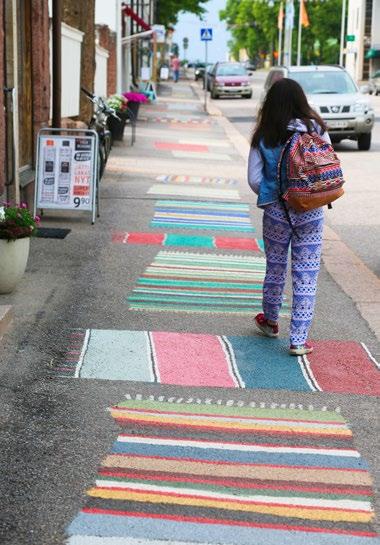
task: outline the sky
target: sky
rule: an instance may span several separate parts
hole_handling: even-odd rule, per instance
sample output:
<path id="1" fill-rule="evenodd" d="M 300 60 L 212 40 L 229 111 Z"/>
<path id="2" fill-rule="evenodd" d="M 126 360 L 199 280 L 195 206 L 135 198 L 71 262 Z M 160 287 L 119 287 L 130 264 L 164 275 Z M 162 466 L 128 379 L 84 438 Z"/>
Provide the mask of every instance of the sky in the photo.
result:
<path id="1" fill-rule="evenodd" d="M 188 60 L 203 60 L 205 52 L 204 44 L 200 39 L 200 28 L 205 27 L 213 27 L 214 40 L 208 44 L 209 55 L 208 53 L 209 62 L 215 62 L 218 60 L 226 60 L 228 51 L 227 43 L 229 39 L 229 35 L 226 29 L 224 22 L 219 21 L 219 11 L 225 7 L 226 0 L 211 0 L 205 4 L 208 12 L 204 17 L 204 21 L 189 13 L 181 14 L 172 40 L 180 45 L 180 55 L 183 59 L 183 51 L 182 42 L 184 37 L 189 38 L 189 47 L 187 53 Z M 96 0 L 96 22 L 108 24 L 113 29 L 115 29 L 115 12 L 116 0 Z"/>
<path id="2" fill-rule="evenodd" d="M 188 60 L 204 60 L 205 48 L 204 43 L 200 39 L 200 28 L 213 28 L 213 41 L 208 43 L 208 54 L 209 62 L 223 61 L 227 59 L 228 49 L 227 43 L 229 39 L 229 34 L 226 29 L 225 23 L 219 20 L 219 11 L 225 7 L 226 0 L 211 0 L 204 5 L 208 11 L 202 22 L 197 16 L 187 13 L 180 15 L 178 24 L 176 26 L 176 30 L 172 40 L 180 45 L 180 55 L 183 59 L 183 54 L 182 41 L 185 36 L 189 39 L 189 47 L 187 53 Z"/>

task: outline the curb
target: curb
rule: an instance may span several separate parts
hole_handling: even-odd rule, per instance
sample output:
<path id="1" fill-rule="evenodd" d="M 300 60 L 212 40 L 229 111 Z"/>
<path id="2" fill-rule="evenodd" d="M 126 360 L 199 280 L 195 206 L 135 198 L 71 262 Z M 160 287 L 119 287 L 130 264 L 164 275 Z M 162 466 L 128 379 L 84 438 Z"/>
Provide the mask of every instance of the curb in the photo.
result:
<path id="1" fill-rule="evenodd" d="M 14 318 L 13 307 L 8 305 L 0 305 L 0 340 L 1 340 L 11 324 Z"/>
<path id="2" fill-rule="evenodd" d="M 323 237 L 324 243 L 322 250 L 322 261 L 327 271 L 340 288 L 348 295 L 355 304 L 360 314 L 380 342 L 380 280 L 347 245 L 343 242 L 339 236 L 332 228 L 325 224 Z M 243 159 L 247 162 L 250 146 L 246 138 L 241 135 L 229 120 L 225 117 L 220 109 L 212 103 L 209 107 L 209 114 L 215 116 L 216 120 L 224 129 L 231 142 Z M 192 82 L 190 85 L 201 100 L 199 87 Z"/>

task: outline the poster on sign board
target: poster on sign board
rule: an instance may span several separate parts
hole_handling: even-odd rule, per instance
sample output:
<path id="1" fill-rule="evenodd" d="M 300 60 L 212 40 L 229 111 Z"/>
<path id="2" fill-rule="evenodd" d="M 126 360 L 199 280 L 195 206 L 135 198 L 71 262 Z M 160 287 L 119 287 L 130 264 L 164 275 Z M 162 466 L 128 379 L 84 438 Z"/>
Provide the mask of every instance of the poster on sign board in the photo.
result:
<path id="1" fill-rule="evenodd" d="M 74 209 L 89 211 L 93 209 L 93 196 L 95 181 L 94 163 L 95 157 L 95 137 L 84 135 L 67 136 L 50 134 L 48 135 L 40 135 L 39 146 L 37 204 L 38 208 L 49 209 Z"/>

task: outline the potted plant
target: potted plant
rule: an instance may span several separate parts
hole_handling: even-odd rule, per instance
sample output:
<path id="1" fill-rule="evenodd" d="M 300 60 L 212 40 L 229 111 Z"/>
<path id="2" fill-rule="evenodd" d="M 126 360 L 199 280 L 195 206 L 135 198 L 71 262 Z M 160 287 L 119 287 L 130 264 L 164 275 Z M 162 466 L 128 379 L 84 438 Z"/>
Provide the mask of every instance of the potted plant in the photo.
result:
<path id="1" fill-rule="evenodd" d="M 35 234 L 38 224 L 40 220 L 38 216 L 34 217 L 29 210 L 26 204 L 22 203 L 19 205 L 10 206 L 9 202 L 0 207 L 0 293 L 10 293 L 13 291 L 25 272 L 29 253 L 30 243 L 30 237 Z"/>
<path id="2" fill-rule="evenodd" d="M 112 134 L 113 140 L 123 140 L 124 131 L 127 118 L 126 114 L 128 105 L 128 101 L 125 97 L 121 95 L 116 94 L 109 97 L 106 101 L 109 107 L 113 108 L 120 119 L 119 120 L 112 116 L 108 117 L 107 122 L 108 127 Z"/>
<path id="3" fill-rule="evenodd" d="M 127 99 L 128 103 L 128 110 L 133 113 L 131 114 L 134 116 L 135 120 L 137 119 L 139 110 L 140 104 L 149 102 L 148 101 L 148 99 L 146 95 L 142 93 L 138 92 L 125 92 L 122 96 Z"/>

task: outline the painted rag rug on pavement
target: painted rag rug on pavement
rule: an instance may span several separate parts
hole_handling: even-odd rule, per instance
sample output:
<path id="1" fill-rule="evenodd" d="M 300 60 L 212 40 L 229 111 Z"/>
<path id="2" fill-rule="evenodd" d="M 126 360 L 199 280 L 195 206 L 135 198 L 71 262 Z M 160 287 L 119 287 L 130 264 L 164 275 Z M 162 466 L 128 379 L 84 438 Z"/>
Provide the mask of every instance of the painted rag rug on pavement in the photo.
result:
<path id="1" fill-rule="evenodd" d="M 143 543 L 154 545 L 161 541 L 171 544 L 230 545 L 375 545 L 378 537 L 372 525 L 374 515 L 372 481 L 366 462 L 355 448 L 350 428 L 344 418 L 337 412 L 248 406 L 243 403 L 177 399 L 165 400 L 145 399 L 138 395 L 111 408 L 111 415 L 123 429 L 99 469 L 95 486 L 88 490 L 86 504 L 68 528 L 69 545 L 114 545 Z"/>

